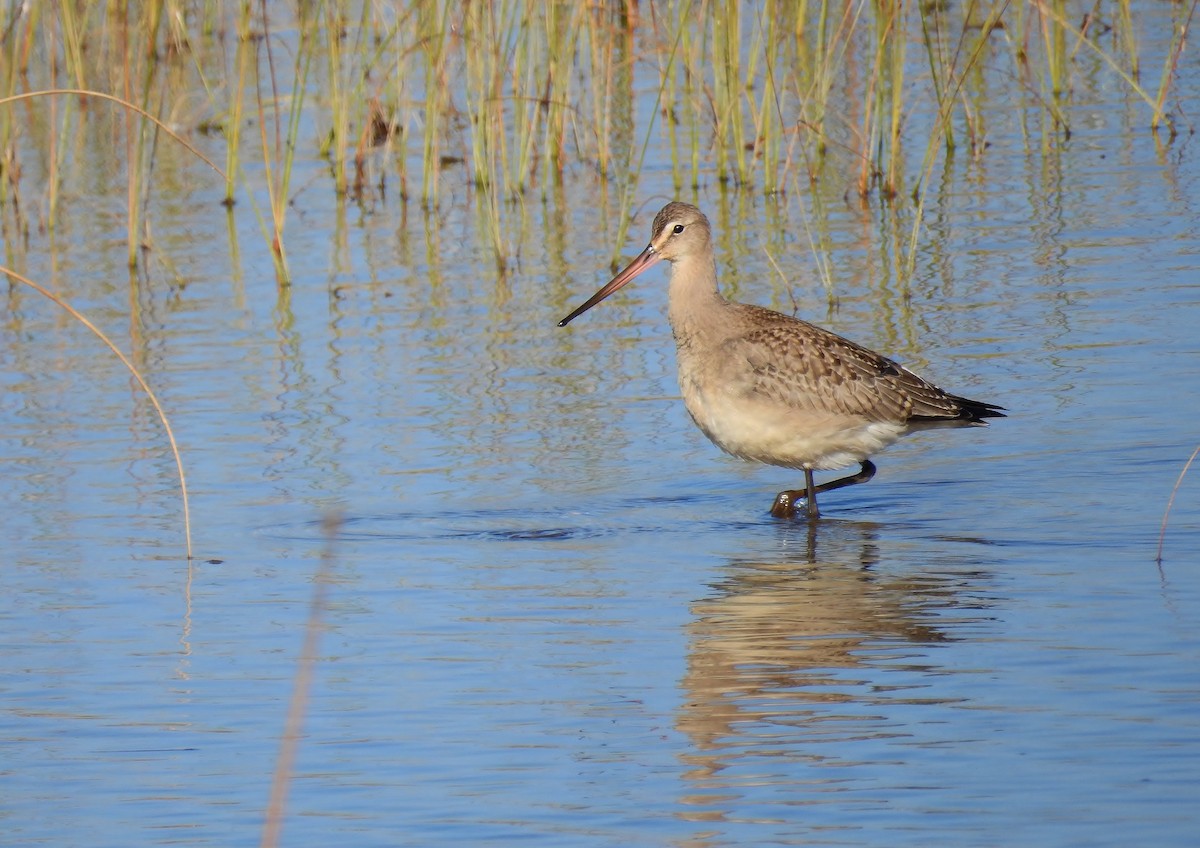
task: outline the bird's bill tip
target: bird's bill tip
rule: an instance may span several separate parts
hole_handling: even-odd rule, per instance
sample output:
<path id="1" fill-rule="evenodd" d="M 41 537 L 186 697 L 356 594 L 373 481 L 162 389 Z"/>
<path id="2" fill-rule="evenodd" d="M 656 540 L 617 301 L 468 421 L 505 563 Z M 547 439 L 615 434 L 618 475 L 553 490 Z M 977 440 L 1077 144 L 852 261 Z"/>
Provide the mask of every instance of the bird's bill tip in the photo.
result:
<path id="1" fill-rule="evenodd" d="M 559 322 L 557 327 L 564 327 L 573 320 L 618 290 L 658 262 L 662 256 L 649 244 L 641 253 L 611 280 L 600 289 L 591 297 Z"/>

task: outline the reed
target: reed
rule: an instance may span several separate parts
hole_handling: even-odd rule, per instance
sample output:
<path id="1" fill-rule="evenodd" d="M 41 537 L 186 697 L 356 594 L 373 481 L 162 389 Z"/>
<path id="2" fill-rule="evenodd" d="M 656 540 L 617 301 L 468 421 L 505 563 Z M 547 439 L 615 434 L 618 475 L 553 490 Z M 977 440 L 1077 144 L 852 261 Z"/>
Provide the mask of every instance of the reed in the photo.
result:
<path id="1" fill-rule="evenodd" d="M 648 126 L 645 131 L 639 151 L 634 149 L 635 139 L 630 135 L 629 166 L 625 170 L 626 176 L 620 197 L 619 222 L 617 234 L 615 240 L 616 247 L 609 265 L 616 267 L 620 251 L 620 246 L 624 244 L 628 231 L 639 177 L 652 137 L 653 126 Z M 671 51 L 666 63 L 668 70 L 674 61 L 685 30 L 685 24 L 681 21 L 676 26 L 671 42 Z M 668 85 L 669 72 L 660 79 L 652 114 L 659 114 L 664 94 Z"/>
<path id="2" fill-rule="evenodd" d="M 1141 73 L 1139 48 L 1134 25 L 1131 0 L 1117 0 L 1115 20 L 1113 26 L 1113 33 L 1115 48 L 1125 53 L 1128 61 L 1128 72 L 1130 77 L 1135 80 L 1140 80 Z"/>
<path id="3" fill-rule="evenodd" d="M 755 155 L 762 172 L 764 194 L 772 195 L 782 190 L 781 151 L 787 94 L 776 74 L 776 69 L 782 67 L 787 43 L 781 34 L 787 27 L 787 15 L 796 13 L 793 4 L 770 0 L 764 7 L 758 26 L 763 42 L 763 82 L 755 118 Z"/>
<path id="4" fill-rule="evenodd" d="M 385 22 L 379 18 L 375 4 L 360 4 L 357 20 L 350 20 L 347 11 L 330 2 L 324 8 L 325 24 L 322 36 L 328 43 L 325 50 L 328 106 L 330 127 L 320 151 L 329 161 L 334 178 L 334 191 L 340 195 L 349 193 L 360 198 L 366 189 L 368 153 L 373 149 L 390 142 L 397 129 L 394 121 L 397 105 L 385 105 L 381 92 L 387 80 L 407 75 L 399 68 L 402 58 L 388 66 L 387 58 L 398 36 L 402 19 Z M 354 178 L 352 184 L 349 175 L 352 163 Z"/>
<path id="5" fill-rule="evenodd" d="M 160 3 L 150 3 L 142 8 L 140 18 L 132 20 L 129 36 L 124 39 L 125 59 L 123 70 L 127 99 L 134 99 L 146 113 L 152 112 L 151 99 L 155 100 L 152 113 L 161 117 L 166 93 L 165 80 L 160 80 L 159 43 L 162 27 L 164 6 Z M 150 247 L 150 234 L 145 214 L 151 190 L 151 177 L 157 144 L 157 122 L 149 123 L 139 120 L 128 110 L 125 114 L 128 195 L 127 210 L 127 259 L 130 268 L 137 267 L 141 249 Z"/>
<path id="6" fill-rule="evenodd" d="M 713 133 L 716 147 L 715 166 L 718 181 L 744 185 L 743 142 L 741 115 L 741 103 L 743 79 L 740 69 L 740 6 L 737 0 L 724 0 L 715 4 L 710 19 L 711 24 Z"/>
<path id="7" fill-rule="evenodd" d="M 351 130 L 351 100 L 347 95 L 348 82 L 344 77 L 343 33 L 347 27 L 342 11 L 335 3 L 327 2 L 321 7 L 324 14 L 323 26 L 313 35 L 323 39 L 323 57 L 326 61 L 326 80 L 329 111 L 330 129 L 320 148 L 321 154 L 330 160 L 334 191 L 339 195 L 344 195 L 348 192 L 347 155 Z M 364 30 L 360 25 L 355 31 L 361 34 Z M 370 4 L 363 4 L 364 15 Z"/>
<path id="8" fill-rule="evenodd" d="M 15 108 L 0 108 L 0 213 L 0 225 L 3 229 L 7 260 L 12 263 L 15 246 L 23 243 L 29 230 L 22 211 L 20 162 L 17 149 L 18 127 Z M 0 103 L 6 102 L 15 94 L 24 71 L 20 53 L 14 48 L 0 69 Z M 58 155 L 59 145 L 51 146 L 49 181 L 48 189 L 52 197 L 57 197 Z M 29 26 L 20 27 L 21 17 L 10 22 L 4 42 L 22 42 L 20 35 L 29 31 Z M 54 37 L 52 27 L 49 38 Z M 53 202 L 49 213 L 53 215 Z"/>
<path id="9" fill-rule="evenodd" d="M 971 45 L 968 35 L 972 28 L 970 17 L 965 18 L 951 62 L 942 65 L 943 86 L 937 102 L 937 117 L 926 146 L 920 175 L 912 193 L 914 206 L 913 222 L 907 249 L 897 253 L 903 256 L 901 278 L 907 280 L 911 279 L 914 273 L 920 233 L 922 229 L 926 195 L 922 189 L 934 168 L 937 150 L 941 145 L 941 140 L 950 130 L 955 105 L 962 89 L 973 70 L 977 68 L 986 51 L 990 35 L 999 27 L 1008 1 L 1002 0 L 990 8 L 987 17 L 981 25 L 978 38 Z M 958 57 L 963 57 L 961 67 Z"/>
<path id="10" fill-rule="evenodd" d="M 274 56 L 273 42 L 267 3 L 262 0 L 260 21 L 263 32 L 260 61 L 255 63 L 256 74 L 255 85 L 260 142 L 271 216 L 270 221 L 269 244 L 278 282 L 282 285 L 290 284 L 290 279 L 283 236 L 285 225 L 291 174 L 297 147 L 299 130 L 305 99 L 304 94 L 314 54 L 313 43 L 318 31 L 316 22 L 301 20 L 298 30 L 298 43 L 294 51 L 291 72 L 292 88 L 291 95 L 285 98 L 282 93 Z M 263 89 L 264 65 L 270 97 L 264 102 Z M 285 99 L 288 104 L 286 127 L 281 104 Z"/>
<path id="11" fill-rule="evenodd" d="M 0 95 L 22 93 L 27 69 L 48 88 L 104 91 L 161 118 L 184 86 L 204 88 L 225 146 L 225 203 L 232 206 L 251 159 L 267 174 L 263 185 L 247 185 L 250 200 L 265 194 L 264 232 L 282 281 L 287 279 L 285 232 L 294 157 L 314 149 L 330 161 L 330 191 L 362 193 L 374 163 L 400 180 L 402 198 L 410 196 L 408 161 L 421 162 L 420 198 L 429 209 L 438 206 L 450 167 L 463 162 L 470 191 L 488 191 L 490 242 L 500 257 L 511 253 L 503 208 L 536 186 L 563 179 L 576 161 L 604 198 L 612 188 L 627 209 L 650 128 L 669 150 L 675 190 L 698 189 L 708 175 L 738 190 L 772 194 L 783 190 L 800 162 L 812 181 L 828 168 L 850 174 L 861 197 L 894 200 L 906 191 L 906 171 L 926 162 L 931 134 L 941 149 L 954 150 L 965 132 L 974 155 L 983 156 L 990 87 L 1015 82 L 1050 134 L 1069 133 L 1075 87 L 1090 83 L 1078 70 L 1086 56 L 1097 58 L 1147 106 L 1151 128 L 1169 127 L 1188 110 L 1171 103 L 1197 0 L 1185 0 L 1154 20 L 1171 21 L 1161 73 L 1149 92 L 1142 88 L 1139 4 L 1131 0 L 968 1 L 962 7 L 933 0 L 915 6 L 898 0 L 800 1 L 673 0 L 667 4 L 406 0 L 389 6 L 334 0 L 294 7 L 261 1 L 230 4 L 159 0 L 130 8 L 75 3 L 19 5 L 0 45 Z M 126 199 L 129 261 L 145 241 L 158 129 L 130 113 L 123 128 L 127 173 Z M 85 105 L 65 100 L 52 104 L 46 146 L 51 167 L 45 190 L 50 226 L 58 214 L 66 139 L 93 118 Z M 21 216 L 19 162 L 25 130 L 8 112 L 0 120 L 2 195 L 10 222 Z M 635 90 L 644 68 L 658 69 L 653 113 L 634 107 L 648 89 Z M 933 106 L 937 126 L 912 120 Z M 387 159 L 370 153 L 386 144 L 396 154 Z"/>
<path id="12" fill-rule="evenodd" d="M 814 170 L 813 160 L 824 158 L 827 149 L 825 124 L 826 108 L 834 79 L 834 71 L 840 64 L 836 33 L 843 31 L 840 22 L 835 34 L 830 32 L 830 4 L 824 0 L 819 3 L 816 29 L 805 25 L 806 18 L 801 19 L 798 41 L 802 49 L 796 60 L 801 68 L 808 73 L 796 73 L 797 91 L 801 104 L 800 125 L 806 130 L 806 134 L 815 140 L 815 144 L 805 146 L 812 150 L 808 157 L 810 177 Z M 802 37 L 813 30 L 811 40 Z M 846 6 L 847 14 L 852 7 Z"/>
<path id="13" fill-rule="evenodd" d="M 187 486 L 181 454 L 166 412 L 158 398 L 141 372 L 110 338 L 91 321 L 63 298 L 24 276 L 6 267 L 0 267 L 0 273 L 32 289 L 54 303 L 97 337 L 123 364 L 151 402 L 167 436 L 179 479 L 183 517 L 186 558 L 190 561 L 193 557 L 191 537 L 190 511 Z"/>
<path id="14" fill-rule="evenodd" d="M 251 33 L 252 11 L 249 3 L 244 3 L 236 20 L 236 48 L 235 52 L 236 82 L 232 89 L 227 89 L 230 96 L 225 119 L 223 123 L 226 154 L 226 173 L 224 205 L 231 208 L 235 203 L 236 178 L 240 170 L 239 164 L 242 141 L 242 129 L 245 123 L 245 95 L 250 85 L 252 71 L 255 65 L 256 49 Z"/>
<path id="15" fill-rule="evenodd" d="M 889 200 L 895 197 L 901 153 L 900 138 L 904 107 L 903 92 L 905 56 L 905 40 L 895 37 L 895 33 L 904 29 L 903 3 L 898 0 L 877 0 L 873 16 L 873 52 L 868 87 L 871 96 L 867 97 L 861 135 L 865 142 L 860 161 L 858 194 L 865 199 L 878 179 L 884 197 Z"/>
<path id="16" fill-rule="evenodd" d="M 1197 6 L 1197 0 L 1192 0 L 1191 4 L 1178 6 L 1175 9 L 1170 46 L 1164 61 L 1164 65 L 1154 103 L 1154 108 L 1151 124 L 1152 129 L 1156 129 L 1169 119 L 1165 111 L 1165 102 L 1181 56 L 1187 41 L 1187 34 Z M 1172 125 L 1170 129 L 1172 137 L 1176 134 Z"/>
<path id="17" fill-rule="evenodd" d="M 1173 502 L 1188 471 L 1200 452 L 1200 446 L 1197 446 L 1188 458 L 1180 472 L 1168 498 L 1164 511 L 1161 523 L 1155 562 L 1161 567 L 1163 559 L 1162 555 L 1168 521 Z"/>
<path id="18" fill-rule="evenodd" d="M 934 2 L 921 6 L 920 15 L 922 40 L 929 69 L 934 98 L 938 103 L 943 102 L 946 92 L 951 59 L 947 54 L 947 48 L 945 28 L 945 16 L 940 6 Z M 954 129 L 952 123 L 948 123 L 944 129 L 944 142 L 947 150 L 952 150 L 956 147 Z"/>
<path id="19" fill-rule="evenodd" d="M 442 165 L 443 136 L 448 119 L 452 114 L 452 81 L 450 30 L 445 7 L 436 2 L 418 4 L 417 16 L 420 48 L 423 59 L 424 109 L 422 192 L 421 197 L 427 208 L 436 205 L 439 195 L 438 188 Z"/>
<path id="20" fill-rule="evenodd" d="M 596 9 L 589 14 L 589 26 L 585 27 L 591 82 L 589 90 L 590 121 L 575 125 L 576 149 L 589 150 L 594 165 L 593 169 L 600 179 L 607 179 L 611 174 L 611 152 L 609 144 L 609 133 L 611 122 L 612 89 L 614 84 L 616 43 L 610 28 L 598 21 L 604 10 Z"/>
<path id="21" fill-rule="evenodd" d="M 514 4 L 502 3 L 498 6 L 472 4 L 463 20 L 463 37 L 468 45 L 465 53 L 467 81 L 465 92 L 471 147 L 471 166 L 476 198 L 477 219 L 495 260 L 498 274 L 502 277 L 507 271 L 509 254 L 502 228 L 501 204 L 510 187 L 509 174 L 505 167 L 509 134 L 507 130 L 503 87 L 514 48 L 512 18 Z"/>
<path id="22" fill-rule="evenodd" d="M 37 91 L 0 98 L 0 108 L 20 102 L 44 99 L 67 98 L 94 99 L 114 104 L 127 111 L 134 113 L 155 126 L 158 131 L 164 133 L 198 159 L 211 168 L 218 177 L 224 178 L 225 173 L 189 140 L 138 105 L 99 91 L 75 89 L 58 89 Z"/>
<path id="23" fill-rule="evenodd" d="M 677 195 L 681 193 L 684 183 L 680 133 L 684 113 L 677 106 L 681 99 L 681 82 L 686 86 L 685 63 L 673 63 L 670 67 L 664 66 L 661 54 L 657 54 L 659 75 L 666 81 L 665 94 L 666 106 L 663 113 L 663 125 L 667 136 L 666 141 L 671 160 L 673 186 Z M 693 190 L 698 187 L 698 173 L 693 171 L 691 177 Z M 686 51 L 688 46 L 685 40 L 682 48 Z M 693 120 L 688 126 L 694 126 Z M 688 115 L 695 114 L 689 111 Z"/>
<path id="24" fill-rule="evenodd" d="M 63 298 L 15 271 L 1 266 L 0 273 L 32 289 L 53 302 L 102 341 L 129 371 L 150 400 L 167 436 L 178 473 L 182 504 L 186 553 L 189 560 L 192 556 L 190 512 L 186 479 L 181 454 L 165 410 L 143 374 L 104 332 Z M 184 139 L 140 106 L 103 93 L 81 90 L 67 89 L 35 92 L 0 98 L 0 112 L 9 112 L 12 105 L 23 101 L 48 100 L 51 104 L 63 99 L 89 97 L 114 103 L 123 108 L 126 114 L 142 120 L 156 129 L 165 133 L 210 166 L 220 175 L 220 169 Z"/>
<path id="25" fill-rule="evenodd" d="M 416 74 L 416 47 L 405 39 L 403 34 L 416 29 L 415 14 L 411 11 L 397 17 L 384 36 L 373 37 L 376 58 L 371 67 L 379 67 L 379 77 L 370 79 L 376 86 L 370 97 L 366 123 L 360 130 L 355 159 L 356 178 L 354 192 L 360 195 L 365 185 L 368 152 L 377 147 L 393 155 L 402 201 L 410 198 L 407 151 L 413 135 L 412 129 L 415 123 L 409 96 L 411 81 Z M 381 195 L 386 185 L 387 171 L 383 169 L 377 179 Z M 386 58 L 394 54 L 394 60 L 389 64 Z M 369 79 L 364 74 L 364 86 Z"/>
<path id="26" fill-rule="evenodd" d="M 507 199 L 522 196 L 537 178 L 539 142 L 544 139 L 543 119 L 551 108 L 545 89 L 548 72 L 550 40 L 537 21 L 516 23 L 512 43 L 513 55 L 505 97 L 509 101 L 502 106 L 505 126 L 511 118 L 513 142 L 503 165 L 506 170 L 504 194 Z M 566 13 L 554 5 L 546 8 L 543 24 L 558 29 L 556 21 Z"/>
<path id="27" fill-rule="evenodd" d="M 900 191 L 902 155 L 902 140 L 901 135 L 904 124 L 905 96 L 906 38 L 888 38 L 889 44 L 885 54 L 885 63 L 887 88 L 885 136 L 886 152 L 886 164 L 883 170 L 884 174 L 883 193 L 889 200 L 895 198 Z M 888 32 L 895 30 L 907 30 L 907 19 L 904 11 L 911 5 L 897 0 L 888 0 Z"/>
<path id="28" fill-rule="evenodd" d="M 596 26 L 595 13 L 585 4 L 574 4 L 569 7 L 570 14 L 562 14 L 556 5 L 551 7 L 557 11 L 554 15 L 547 14 L 544 19 L 547 53 L 543 100 L 546 112 L 543 128 L 542 144 L 555 180 L 561 180 L 568 164 L 567 137 L 568 118 L 572 113 L 572 64 L 587 26 Z"/>
<path id="29" fill-rule="evenodd" d="M 1068 87 L 1067 51 L 1066 42 L 1067 27 L 1064 20 L 1065 0 L 1041 0 L 1033 5 L 1038 14 L 1045 58 L 1044 69 L 1051 99 L 1056 101 L 1067 93 Z"/>

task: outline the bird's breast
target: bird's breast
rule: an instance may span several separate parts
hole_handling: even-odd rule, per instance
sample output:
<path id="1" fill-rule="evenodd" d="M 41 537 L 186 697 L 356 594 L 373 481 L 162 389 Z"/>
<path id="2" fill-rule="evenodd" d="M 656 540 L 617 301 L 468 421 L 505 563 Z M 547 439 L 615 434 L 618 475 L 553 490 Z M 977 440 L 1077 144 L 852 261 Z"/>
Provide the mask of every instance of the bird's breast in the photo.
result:
<path id="1" fill-rule="evenodd" d="M 729 364 L 708 361 L 683 345 L 679 350 L 679 384 L 686 408 L 696 424 L 712 442 L 729 454 L 745 459 L 790 468 L 837 469 L 862 461 L 897 440 L 907 430 L 903 424 L 869 419 L 863 415 L 841 413 L 805 403 L 805 398 L 780 399 L 750 392 Z"/>

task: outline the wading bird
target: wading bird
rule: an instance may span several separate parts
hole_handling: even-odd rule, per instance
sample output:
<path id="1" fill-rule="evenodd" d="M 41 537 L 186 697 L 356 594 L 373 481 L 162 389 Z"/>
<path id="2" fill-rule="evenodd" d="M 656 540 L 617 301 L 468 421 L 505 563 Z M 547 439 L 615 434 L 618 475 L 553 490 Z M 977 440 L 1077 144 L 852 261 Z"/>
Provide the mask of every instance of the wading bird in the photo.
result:
<path id="1" fill-rule="evenodd" d="M 565 325 L 664 259 L 671 264 L 669 283 L 669 318 L 677 348 L 679 381 L 686 408 L 699 428 L 719 448 L 739 458 L 804 471 L 805 489 L 780 491 L 770 510 L 773 517 L 793 518 L 797 500 L 804 498 L 809 519 L 819 517 L 816 494 L 871 480 L 877 468 L 868 458 L 909 432 L 935 428 L 986 426 L 985 418 L 1004 417 L 1003 407 L 947 393 L 892 360 L 818 326 L 765 308 L 728 300 L 719 293 L 710 222 L 697 207 L 681 202 L 670 202 L 654 218 L 650 243 L 629 265 L 558 324 Z M 843 468 L 857 462 L 862 466 L 856 474 L 815 485 L 812 471 Z"/>

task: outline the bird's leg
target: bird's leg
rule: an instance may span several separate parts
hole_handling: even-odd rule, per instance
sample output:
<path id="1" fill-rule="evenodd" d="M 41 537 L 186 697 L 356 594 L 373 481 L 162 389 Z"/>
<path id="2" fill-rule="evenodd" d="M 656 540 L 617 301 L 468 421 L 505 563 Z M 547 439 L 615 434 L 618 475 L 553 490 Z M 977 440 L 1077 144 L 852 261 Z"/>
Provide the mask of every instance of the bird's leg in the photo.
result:
<path id="1" fill-rule="evenodd" d="M 875 464 L 868 460 L 862 460 L 860 471 L 852 475 L 824 483 L 816 487 L 815 492 L 821 492 L 830 491 L 852 485 L 866 482 L 873 478 L 877 470 Z"/>
<path id="2" fill-rule="evenodd" d="M 807 516 L 810 522 L 820 517 L 817 503 L 816 494 L 818 490 L 814 485 L 813 473 L 811 469 L 805 469 L 806 498 Z"/>
<path id="3" fill-rule="evenodd" d="M 770 511 L 772 516 L 778 518 L 793 518 L 795 514 L 795 502 L 802 497 L 806 500 L 808 518 L 813 519 L 819 517 L 816 499 L 816 493 L 830 491 L 852 485 L 869 481 L 876 473 L 876 466 L 868 460 L 863 460 L 859 472 L 854 474 L 818 485 L 814 485 L 811 469 L 805 469 L 805 489 L 783 491 L 778 494 Z"/>

